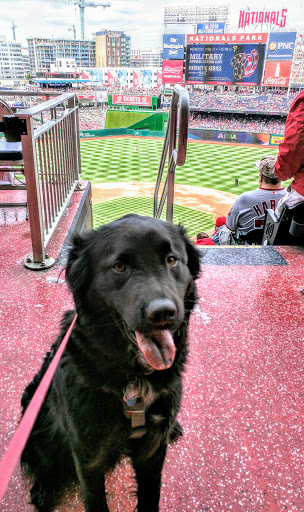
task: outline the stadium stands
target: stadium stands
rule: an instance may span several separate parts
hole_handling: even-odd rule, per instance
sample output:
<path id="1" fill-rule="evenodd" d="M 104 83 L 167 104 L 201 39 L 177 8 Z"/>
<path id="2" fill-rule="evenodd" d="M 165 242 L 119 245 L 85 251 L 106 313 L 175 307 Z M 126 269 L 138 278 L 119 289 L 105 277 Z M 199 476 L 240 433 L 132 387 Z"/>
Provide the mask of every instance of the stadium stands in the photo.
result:
<path id="1" fill-rule="evenodd" d="M 200 90 L 192 92 L 189 96 L 190 100 L 190 109 L 200 109 L 216 111 L 255 112 L 279 113 L 286 114 L 288 111 L 294 96 L 285 96 L 271 93 L 263 94 L 248 94 L 233 92 L 223 93 Z"/>
<path id="2" fill-rule="evenodd" d="M 237 114 L 237 115 L 226 113 L 224 116 L 220 115 L 208 113 L 192 113 L 189 122 L 189 128 L 200 128 L 218 130 L 222 130 L 241 131 L 261 133 L 273 133 L 282 134 L 284 133 L 285 121 L 280 118 L 277 119 L 270 116 L 263 116 L 245 115 Z"/>
<path id="3" fill-rule="evenodd" d="M 227 90 L 195 89 L 189 93 L 191 117 L 189 127 L 211 129 L 284 134 L 285 119 L 292 101 L 299 91 L 291 91 L 288 97 L 285 90 L 266 90 L 262 87 L 251 89 Z M 106 111 L 96 106 L 81 106 L 79 111 L 80 119 L 80 130 L 86 130 L 103 129 L 105 124 Z M 112 87 L 106 92 L 117 93 L 160 95 L 160 89 L 124 89 Z M 81 98 L 91 95 L 102 88 L 91 85 L 78 90 L 70 89 Z M 171 101 L 171 95 L 162 93 L 162 109 L 167 111 Z"/>

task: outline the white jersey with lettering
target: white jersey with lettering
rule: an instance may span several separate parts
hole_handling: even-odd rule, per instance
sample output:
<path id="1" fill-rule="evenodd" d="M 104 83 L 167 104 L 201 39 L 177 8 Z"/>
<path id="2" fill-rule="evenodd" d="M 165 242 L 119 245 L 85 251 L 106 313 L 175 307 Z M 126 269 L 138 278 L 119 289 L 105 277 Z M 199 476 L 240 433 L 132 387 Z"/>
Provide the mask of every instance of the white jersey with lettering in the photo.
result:
<path id="1" fill-rule="evenodd" d="M 275 210 L 280 199 L 286 195 L 286 188 L 278 189 L 267 189 L 259 188 L 259 189 L 241 194 L 232 207 L 229 213 L 226 221 L 226 225 L 230 230 L 238 235 L 245 235 L 250 231 L 254 229 L 262 228 L 264 224 L 265 214 L 267 209 Z"/>

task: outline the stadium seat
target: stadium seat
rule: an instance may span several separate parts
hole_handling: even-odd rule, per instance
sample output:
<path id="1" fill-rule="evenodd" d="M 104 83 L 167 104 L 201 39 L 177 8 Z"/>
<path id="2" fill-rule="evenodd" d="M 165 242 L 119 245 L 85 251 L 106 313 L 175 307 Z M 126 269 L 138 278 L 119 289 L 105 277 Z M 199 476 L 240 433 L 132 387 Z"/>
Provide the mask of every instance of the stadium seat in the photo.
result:
<path id="1" fill-rule="evenodd" d="M 0 140 L 0 172 L 4 179 L 0 181 L 0 190 L 26 190 L 25 182 L 19 180 L 16 184 L 15 177 L 15 173 L 23 174 L 23 163 L 22 146 L 20 140 L 20 135 L 14 133 L 14 123 L 10 122 L 11 118 L 14 122 L 14 116 L 12 115 L 12 111 L 5 101 L 0 99 L 0 132 L 4 132 L 5 140 Z M 26 207 L 26 220 L 28 217 L 27 202 L 0 202 L 0 208 L 15 207 Z M 4 116 L 10 116 L 7 123 L 5 118 L 3 119 Z"/>
<path id="2" fill-rule="evenodd" d="M 251 245 L 261 245 L 262 239 L 263 231 L 262 227 L 258 229 L 254 229 L 250 231 L 245 235 L 241 236 L 241 234 L 238 239 L 240 244 Z"/>
<path id="3" fill-rule="evenodd" d="M 276 215 L 272 210 L 267 210 L 263 234 L 262 243 L 264 245 L 287 245 L 304 246 L 304 201 L 290 208 L 286 205 L 279 218 Z"/>

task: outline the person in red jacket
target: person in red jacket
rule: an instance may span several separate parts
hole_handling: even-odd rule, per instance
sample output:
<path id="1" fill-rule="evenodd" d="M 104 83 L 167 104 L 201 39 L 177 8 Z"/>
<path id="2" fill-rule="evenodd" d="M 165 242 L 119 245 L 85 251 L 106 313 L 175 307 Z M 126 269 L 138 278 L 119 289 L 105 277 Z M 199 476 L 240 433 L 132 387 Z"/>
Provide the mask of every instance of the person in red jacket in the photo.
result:
<path id="1" fill-rule="evenodd" d="M 279 201 L 276 211 L 276 215 L 280 215 L 285 205 L 292 206 L 304 200 L 304 89 L 295 99 L 291 105 L 286 121 L 285 128 L 285 133 L 284 140 L 279 145 L 279 150 L 275 166 L 275 174 L 281 180 L 285 180 L 293 178 L 293 182 L 288 186 L 286 195 Z"/>
<path id="2" fill-rule="evenodd" d="M 207 233 L 203 232 L 197 233 L 195 245 L 216 245 L 212 240 Z"/>

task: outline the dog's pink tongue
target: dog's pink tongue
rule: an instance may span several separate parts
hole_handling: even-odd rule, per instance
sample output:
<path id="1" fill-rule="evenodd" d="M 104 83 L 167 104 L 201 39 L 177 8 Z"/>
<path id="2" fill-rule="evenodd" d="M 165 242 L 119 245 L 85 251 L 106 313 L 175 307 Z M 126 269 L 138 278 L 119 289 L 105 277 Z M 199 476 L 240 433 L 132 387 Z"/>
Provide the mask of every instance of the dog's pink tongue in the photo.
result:
<path id="1" fill-rule="evenodd" d="M 149 365 L 156 370 L 164 370 L 170 368 L 174 361 L 175 357 L 175 346 L 171 332 L 168 330 L 158 330 L 153 333 L 153 337 L 149 338 L 136 331 L 135 332 L 139 350 L 141 351 Z"/>

